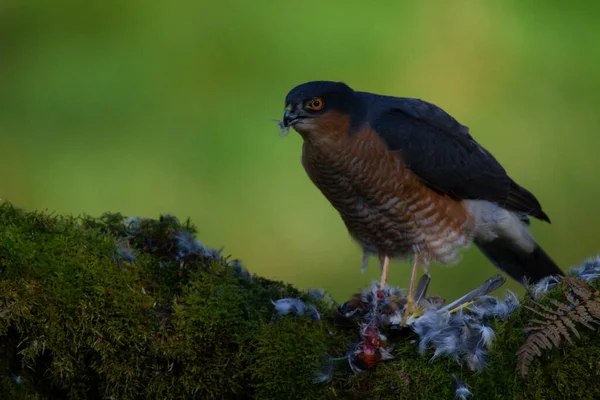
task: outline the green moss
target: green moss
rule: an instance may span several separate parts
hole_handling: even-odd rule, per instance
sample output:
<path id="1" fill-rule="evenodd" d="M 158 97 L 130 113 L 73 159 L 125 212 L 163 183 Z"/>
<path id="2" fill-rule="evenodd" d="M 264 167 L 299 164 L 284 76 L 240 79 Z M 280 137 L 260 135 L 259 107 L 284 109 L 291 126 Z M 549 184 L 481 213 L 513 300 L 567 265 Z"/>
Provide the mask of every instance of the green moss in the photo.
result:
<path id="1" fill-rule="evenodd" d="M 341 357 L 358 338 L 356 328 L 336 324 L 331 306 L 285 284 L 258 277 L 247 279 L 232 262 L 211 252 L 192 251 L 181 256 L 177 235 L 196 233 L 189 220 L 182 224 L 174 217 L 164 216 L 156 220 L 134 220 L 128 225 L 120 214 L 107 214 L 99 218 L 55 216 L 36 212 L 25 212 L 7 203 L 0 203 L 0 393 L 7 399 L 145 398 L 360 399 L 449 399 L 454 397 L 453 373 L 467 383 L 478 399 L 600 398 L 600 333 L 583 328 L 575 345 L 549 351 L 532 364 L 530 375 L 525 380 L 516 375 L 516 352 L 525 339 L 522 332 L 532 314 L 521 307 L 509 321 L 495 323 L 497 338 L 486 370 L 478 375 L 444 357 L 430 362 L 431 352 L 420 357 L 411 335 L 395 342 L 392 359 L 360 374 L 353 374 L 344 360 L 336 362 L 336 373 L 331 383 L 313 384 L 315 374 L 329 356 Z M 316 305 L 323 318 L 317 321 L 305 316 L 277 316 L 271 301 L 284 297 L 299 297 Z M 117 247 L 128 249 L 136 258 L 118 254 Z M 560 298 L 559 290 L 550 294 Z"/>

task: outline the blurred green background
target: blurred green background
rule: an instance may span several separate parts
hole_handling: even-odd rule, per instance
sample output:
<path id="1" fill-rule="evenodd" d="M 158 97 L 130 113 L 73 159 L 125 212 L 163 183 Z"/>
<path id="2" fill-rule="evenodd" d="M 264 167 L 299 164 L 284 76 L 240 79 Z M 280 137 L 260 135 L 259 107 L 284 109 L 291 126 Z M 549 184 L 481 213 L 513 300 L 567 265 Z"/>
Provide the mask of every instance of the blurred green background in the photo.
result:
<path id="1" fill-rule="evenodd" d="M 107 210 L 156 218 L 161 212 L 194 219 L 202 242 L 241 259 L 251 272 L 290 282 L 304 288 L 325 288 L 341 300 L 380 276 L 374 258 L 366 275 L 360 274 L 361 252 L 351 240 L 336 212 L 309 180 L 300 164 L 301 138 L 293 132 L 282 140 L 272 119 L 282 118 L 284 96 L 293 86 L 312 79 L 342 80 L 359 90 L 421 98 L 437 104 L 470 127 L 472 134 L 500 160 L 514 179 L 537 195 L 552 220 L 551 226 L 534 220 L 532 229 L 541 244 L 564 269 L 599 251 L 598 174 L 600 59 L 598 14 L 600 3 L 545 2 L 543 6 L 516 1 L 492 2 L 470 1 L 287 2 L 227 1 L 211 2 L 184 0 L 161 2 L 127 0 L 94 2 L 5 0 L 0 3 L 0 197 L 28 209 L 46 209 L 60 213 L 99 215 Z M 497 272 L 474 248 L 467 252 L 461 264 L 451 269 L 433 266 L 431 292 L 453 298 Z M 407 263 L 394 262 L 389 282 L 406 288 L 411 270 Z M 504 288 L 519 289 L 513 281 Z"/>

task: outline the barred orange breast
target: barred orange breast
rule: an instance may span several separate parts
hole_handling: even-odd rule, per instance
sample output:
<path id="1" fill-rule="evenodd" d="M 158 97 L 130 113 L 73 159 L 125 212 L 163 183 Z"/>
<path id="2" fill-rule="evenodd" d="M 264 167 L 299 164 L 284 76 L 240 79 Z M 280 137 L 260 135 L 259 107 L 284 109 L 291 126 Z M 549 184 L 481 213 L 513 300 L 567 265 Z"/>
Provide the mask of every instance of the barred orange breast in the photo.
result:
<path id="1" fill-rule="evenodd" d="M 461 202 L 436 192 L 423 183 L 404 163 L 400 153 L 390 151 L 376 133 L 367 127 L 348 136 L 348 119 L 342 117 L 328 116 L 328 125 L 312 131 L 309 137 L 304 135 L 302 162 L 309 177 L 339 213 L 352 237 L 364 247 L 394 258 L 405 258 L 419 252 L 420 263 L 427 264 L 432 261 L 450 264 L 456 262 L 459 251 L 471 243 L 474 225 L 473 220 Z"/>

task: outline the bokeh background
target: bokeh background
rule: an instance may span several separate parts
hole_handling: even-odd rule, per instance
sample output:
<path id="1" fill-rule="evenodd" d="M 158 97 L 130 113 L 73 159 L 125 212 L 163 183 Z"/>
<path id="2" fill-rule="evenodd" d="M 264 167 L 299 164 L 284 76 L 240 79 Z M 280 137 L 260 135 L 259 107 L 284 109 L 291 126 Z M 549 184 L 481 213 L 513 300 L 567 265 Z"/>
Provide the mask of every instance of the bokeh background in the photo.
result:
<path id="1" fill-rule="evenodd" d="M 293 86 L 312 79 L 342 80 L 359 90 L 421 98 L 439 105 L 471 129 L 472 134 L 504 164 L 511 176 L 538 196 L 553 224 L 534 222 L 532 229 L 541 244 L 565 269 L 600 250 L 598 200 L 598 147 L 600 143 L 600 26 L 597 22 L 600 3 L 547 2 L 539 4 L 515 1 L 492 2 L 398 1 L 288 2 L 175 0 L 170 2 L 112 0 L 99 2 L 3 0 L 0 4 L 0 197 L 27 209 L 45 209 L 59 213 L 99 215 L 107 210 L 150 217 L 169 212 L 196 222 L 202 242 L 241 259 L 249 271 L 306 288 L 325 288 L 340 300 L 379 277 L 375 259 L 366 274 L 360 274 L 361 252 L 350 239 L 338 215 L 305 175 L 300 163 L 301 139 L 295 132 L 282 140 L 273 119 L 282 117 L 284 96 Z M 433 266 L 431 292 L 452 298 L 472 288 L 497 271 L 473 247 L 455 269 Z M 389 282 L 406 288 L 410 273 L 408 263 L 394 262 Z M 512 281 L 503 288 L 521 290 Z"/>

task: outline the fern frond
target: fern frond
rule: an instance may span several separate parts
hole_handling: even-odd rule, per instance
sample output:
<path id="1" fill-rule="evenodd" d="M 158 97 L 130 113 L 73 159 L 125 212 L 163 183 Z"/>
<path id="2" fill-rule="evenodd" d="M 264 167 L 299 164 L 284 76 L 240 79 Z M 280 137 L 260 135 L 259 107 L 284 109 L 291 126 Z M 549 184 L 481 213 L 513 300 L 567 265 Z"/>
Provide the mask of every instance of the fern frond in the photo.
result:
<path id="1" fill-rule="evenodd" d="M 563 303 L 565 302 L 562 303 L 554 299 L 549 299 L 549 300 L 557 309 L 555 312 L 556 314 L 563 315 L 567 314 L 572 311 L 574 303 L 571 303 L 569 299 L 567 297 L 566 299 L 569 304 Z"/>
<path id="2" fill-rule="evenodd" d="M 578 338 L 580 338 L 580 335 L 574 324 L 572 320 L 567 317 L 564 317 L 562 320 L 565 325 L 569 328 L 570 328 L 574 335 Z"/>
<path id="3" fill-rule="evenodd" d="M 534 301 L 534 307 L 524 307 L 543 319 L 530 319 L 530 326 L 523 329 L 523 333 L 531 333 L 517 353 L 517 368 L 521 376 L 526 376 L 531 363 L 536 357 L 540 357 L 543 349 L 559 348 L 562 338 L 572 345 L 573 341 L 571 334 L 580 339 L 580 334 L 575 324 L 581 324 L 591 330 L 596 330 L 594 325 L 600 325 L 600 292 L 585 282 L 571 277 L 563 277 L 562 282 L 563 302 L 553 299 L 549 299 L 550 305 L 543 304 Z"/>
<path id="4" fill-rule="evenodd" d="M 547 320 L 552 319 L 553 317 L 551 313 L 544 313 L 535 308 L 528 306 L 523 306 L 527 309 L 533 312 L 538 315 Z M 545 311 L 551 310 L 545 306 L 541 305 L 542 306 L 547 308 L 545 308 L 539 307 L 541 308 L 547 310 Z M 537 304 L 539 303 L 534 303 Z"/>

